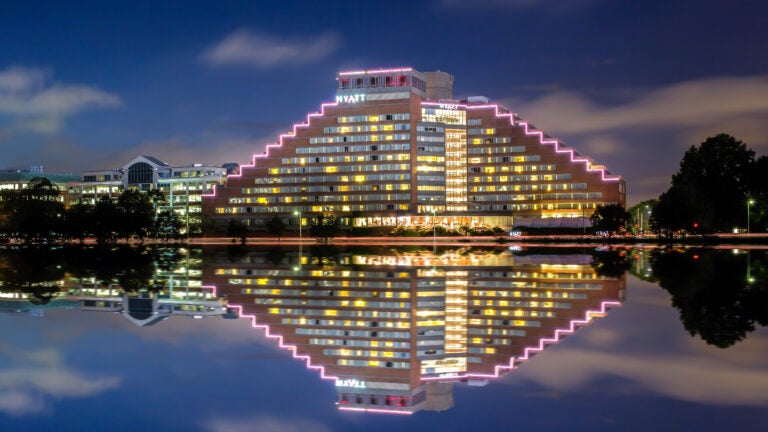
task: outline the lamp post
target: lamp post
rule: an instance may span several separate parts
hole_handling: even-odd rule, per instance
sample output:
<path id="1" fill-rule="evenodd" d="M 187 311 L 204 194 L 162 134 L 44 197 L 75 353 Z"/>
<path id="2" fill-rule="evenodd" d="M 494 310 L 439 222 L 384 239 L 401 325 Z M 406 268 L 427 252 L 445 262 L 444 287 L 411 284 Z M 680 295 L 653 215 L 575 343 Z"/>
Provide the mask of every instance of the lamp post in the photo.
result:
<path id="1" fill-rule="evenodd" d="M 756 202 L 752 199 L 748 199 L 747 202 L 747 234 L 750 234 L 750 206 Z"/>
<path id="2" fill-rule="evenodd" d="M 436 210 L 432 210 L 433 217 L 432 221 L 433 225 L 433 255 L 436 255 Z"/>
<path id="3" fill-rule="evenodd" d="M 434 209 L 432 213 L 433 215 L 433 220 L 432 218 L 433 226 L 433 240 L 436 241 L 436 212 Z"/>
<path id="4" fill-rule="evenodd" d="M 298 216 L 299 232 L 300 236 L 299 251 L 298 265 L 294 267 L 294 271 L 297 271 L 301 269 L 303 256 L 302 251 L 302 244 L 303 246 L 302 237 L 302 223 L 301 212 L 300 210 L 298 211 L 294 211 L 293 214 Z"/>
<path id="5" fill-rule="evenodd" d="M 298 216 L 298 220 L 300 239 L 300 244 L 302 241 L 302 222 L 301 211 L 294 211 L 293 214 L 297 216 Z"/>
<path id="6" fill-rule="evenodd" d="M 294 214 L 292 215 L 300 217 L 299 218 L 299 242 L 300 244 L 302 240 L 301 231 L 301 210 L 298 210 L 292 213 Z"/>
<path id="7" fill-rule="evenodd" d="M 650 213 L 649 205 L 645 205 L 643 209 L 642 208 L 642 212 L 638 209 L 639 214 L 640 212 L 640 228 L 641 236 L 644 236 L 645 232 L 645 228 L 647 224 L 648 220 L 648 217 Z"/>

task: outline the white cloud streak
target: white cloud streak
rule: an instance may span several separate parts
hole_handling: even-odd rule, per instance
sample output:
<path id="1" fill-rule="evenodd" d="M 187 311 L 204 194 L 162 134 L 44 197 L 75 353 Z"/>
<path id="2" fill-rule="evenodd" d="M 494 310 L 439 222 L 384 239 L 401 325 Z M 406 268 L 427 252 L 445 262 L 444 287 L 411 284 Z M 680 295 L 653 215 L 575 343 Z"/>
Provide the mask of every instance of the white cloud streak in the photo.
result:
<path id="1" fill-rule="evenodd" d="M 7 116 L 11 118 L 12 129 L 43 134 L 57 133 L 63 126 L 64 119 L 88 109 L 102 107 L 115 107 L 123 105 L 120 97 L 91 86 L 76 84 L 49 83 L 49 72 L 45 70 L 15 66 L 0 71 L 0 116 Z"/>
<path id="2" fill-rule="evenodd" d="M 687 401 L 725 406 L 739 405 L 768 407 L 768 369 L 753 365 L 737 364 L 733 361 L 699 356 L 670 356 L 626 355 L 576 349 L 566 349 L 548 356 L 541 355 L 536 358 L 536 367 L 521 368 L 519 378 L 531 380 L 553 390 L 573 392 L 588 386 L 602 377 L 610 375 L 626 379 L 638 387 L 647 389 L 669 397 Z"/>
<path id="3" fill-rule="evenodd" d="M 122 380 L 118 377 L 105 377 L 95 378 L 86 376 L 64 365 L 59 352 L 49 349 L 15 353 L 16 360 L 24 365 L 4 369 L 0 369 L 0 410 L 10 415 L 18 416 L 42 412 L 47 409 L 46 398 L 66 398 L 89 397 L 119 386 Z"/>
<path id="4" fill-rule="evenodd" d="M 281 419 L 269 416 L 261 416 L 256 418 L 246 419 L 237 419 L 215 418 L 209 420 L 203 423 L 203 429 L 208 432 L 249 432 L 253 431 L 266 432 L 331 432 L 331 430 L 323 424 L 313 421 L 298 419 Z"/>
<path id="5" fill-rule="evenodd" d="M 328 32 L 310 38 L 282 38 L 245 29 L 240 29 L 228 35 L 218 42 L 206 49 L 201 56 L 202 61 L 213 66 L 240 65 L 262 68 L 268 68 L 291 64 L 300 64 L 313 62 L 326 57 L 338 49 L 341 41 L 337 34 Z"/>
<path id="6" fill-rule="evenodd" d="M 599 105 L 583 95 L 573 92 L 556 92 L 530 102 L 524 102 L 510 108 L 526 117 L 546 122 L 546 127 L 565 134 L 578 134 L 602 132 L 631 128 L 684 127 L 699 127 L 753 115 L 768 115 L 768 75 L 747 77 L 718 77 L 678 83 L 652 90 L 622 104 L 611 106 Z"/>

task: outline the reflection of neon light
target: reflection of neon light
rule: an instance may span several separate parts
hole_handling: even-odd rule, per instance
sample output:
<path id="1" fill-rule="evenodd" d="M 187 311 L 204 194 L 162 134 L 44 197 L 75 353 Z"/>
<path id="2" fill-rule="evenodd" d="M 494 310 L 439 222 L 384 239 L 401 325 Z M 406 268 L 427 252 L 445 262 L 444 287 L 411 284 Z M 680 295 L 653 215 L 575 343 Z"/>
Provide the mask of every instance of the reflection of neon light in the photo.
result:
<path id="1" fill-rule="evenodd" d="M 256 320 L 256 315 L 244 315 L 242 305 L 233 305 L 227 302 L 227 306 L 238 310 L 238 317 L 250 319 L 252 327 L 256 328 L 263 329 L 267 338 L 273 339 L 277 340 L 279 348 L 290 350 L 293 358 L 297 359 L 304 360 L 308 369 L 319 371 L 321 379 L 332 380 L 338 380 L 339 378 L 335 376 L 325 375 L 325 366 L 315 365 L 311 364 L 311 358 L 307 355 L 301 355 L 297 353 L 297 346 L 284 343 L 284 339 L 282 335 L 273 335 L 268 324 L 258 324 Z M 216 286 L 204 286 L 203 288 L 211 289 L 215 297 L 218 297 Z"/>
<path id="2" fill-rule="evenodd" d="M 569 329 L 556 329 L 554 338 L 544 338 L 540 340 L 538 347 L 531 347 L 525 348 L 523 356 L 518 358 L 518 360 L 522 361 L 529 360 L 531 352 L 542 352 L 545 348 L 545 344 L 557 343 L 561 338 L 562 336 L 574 333 L 576 330 L 576 326 L 580 326 L 588 324 L 592 320 L 593 316 L 606 313 L 609 307 L 620 306 L 621 302 L 611 301 L 605 301 L 601 303 L 601 309 L 596 311 L 589 311 L 587 312 L 584 320 L 571 320 Z"/>
<path id="3" fill-rule="evenodd" d="M 262 158 L 268 158 L 270 154 L 270 150 L 274 148 L 282 148 L 284 138 L 296 136 L 298 129 L 310 126 L 311 117 L 322 117 L 325 113 L 325 109 L 328 107 L 333 107 L 337 106 L 337 103 L 322 103 L 320 112 L 311 113 L 307 115 L 307 120 L 302 123 L 297 123 L 293 125 L 292 132 L 280 135 L 277 143 L 266 145 L 264 153 L 252 156 L 252 163 L 247 165 L 241 165 L 237 174 L 228 174 L 226 179 L 238 177 L 242 177 L 243 172 L 243 168 L 252 168 L 256 166 L 257 159 Z M 216 185 L 214 185 L 210 194 L 201 194 L 205 197 L 212 197 L 216 195 Z"/>
<path id="4" fill-rule="evenodd" d="M 381 409 L 368 408 L 346 407 L 339 407 L 338 409 L 342 411 L 350 411 L 363 412 L 376 413 L 391 414 L 410 415 L 414 413 L 408 411 L 401 411 Z"/>
<path id="5" fill-rule="evenodd" d="M 616 301 L 603 301 L 599 310 L 593 310 L 587 311 L 583 320 L 571 320 L 568 329 L 556 329 L 554 338 L 544 338 L 539 341 L 539 345 L 535 347 L 528 347 L 524 349 L 524 355 L 517 358 L 518 361 L 516 365 L 514 356 L 510 358 L 509 363 L 495 366 L 493 374 L 466 373 L 451 377 L 451 380 L 466 378 L 499 378 L 501 370 L 512 370 L 521 362 L 530 359 L 531 353 L 540 352 L 545 349 L 545 344 L 557 343 L 565 335 L 574 333 L 577 326 L 581 326 L 589 323 L 595 315 L 605 314 L 610 307 L 619 306 L 622 304 Z M 422 377 L 421 381 L 434 381 L 446 379 L 439 377 Z"/>
<path id="6" fill-rule="evenodd" d="M 620 176 L 611 176 L 606 174 L 606 169 L 592 166 L 592 160 L 584 157 L 578 157 L 573 149 L 563 149 L 559 141 L 552 139 L 544 139 L 544 133 L 538 130 L 530 131 L 528 122 L 519 121 L 517 125 L 522 126 L 526 135 L 530 136 L 534 136 L 538 135 L 539 141 L 541 145 L 548 144 L 554 145 L 555 152 L 562 154 L 570 154 L 570 163 L 584 163 L 588 172 L 600 172 L 602 181 L 620 181 Z M 499 118 L 505 117 L 509 117 L 510 125 L 515 126 L 515 118 L 513 113 L 500 113 L 498 105 L 489 104 L 483 105 L 470 105 L 456 104 L 452 107 L 459 108 L 463 108 L 468 110 L 473 109 L 486 109 L 493 108 L 495 111 L 495 116 Z M 422 105 L 440 106 L 445 104 L 433 102 L 422 102 Z"/>
<path id="7" fill-rule="evenodd" d="M 279 347 L 291 351 L 293 358 L 304 360 L 308 369 L 319 371 L 321 379 L 332 380 L 337 382 L 341 381 L 338 377 L 325 374 L 325 366 L 311 365 L 311 359 L 309 355 L 301 355 L 297 354 L 297 347 L 294 345 L 285 344 L 283 336 L 271 334 L 269 325 L 263 324 L 256 324 L 256 315 L 245 315 L 242 313 L 243 309 L 242 305 L 232 305 L 227 302 L 227 306 L 238 310 L 238 316 L 244 318 L 250 319 L 252 327 L 263 329 L 266 337 L 277 340 Z M 356 411 L 374 413 L 409 415 L 413 412 L 370 408 L 340 407 L 339 405 L 338 409 L 344 411 Z M 202 286 L 202 288 L 211 290 L 214 296 L 218 297 L 216 286 Z"/>

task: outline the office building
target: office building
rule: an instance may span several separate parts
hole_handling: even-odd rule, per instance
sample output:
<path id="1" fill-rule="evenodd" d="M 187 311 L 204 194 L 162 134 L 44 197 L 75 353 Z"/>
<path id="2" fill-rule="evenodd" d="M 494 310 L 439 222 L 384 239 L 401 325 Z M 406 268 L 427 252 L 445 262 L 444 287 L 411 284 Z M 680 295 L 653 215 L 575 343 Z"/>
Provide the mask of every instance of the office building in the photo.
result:
<path id="1" fill-rule="evenodd" d="M 165 199 L 157 208 L 158 212 L 168 210 L 173 211 L 184 224 L 183 232 L 196 233 L 200 231 L 202 209 L 201 205 L 202 195 L 213 191 L 213 187 L 222 183 L 226 177 L 227 168 L 200 164 L 194 164 L 178 167 L 173 167 L 158 159 L 150 156 L 138 156 L 122 167 L 112 170 L 84 171 L 79 181 L 72 181 L 67 184 L 70 205 L 80 202 L 94 204 L 104 196 L 116 201 L 124 190 L 161 191 Z"/>

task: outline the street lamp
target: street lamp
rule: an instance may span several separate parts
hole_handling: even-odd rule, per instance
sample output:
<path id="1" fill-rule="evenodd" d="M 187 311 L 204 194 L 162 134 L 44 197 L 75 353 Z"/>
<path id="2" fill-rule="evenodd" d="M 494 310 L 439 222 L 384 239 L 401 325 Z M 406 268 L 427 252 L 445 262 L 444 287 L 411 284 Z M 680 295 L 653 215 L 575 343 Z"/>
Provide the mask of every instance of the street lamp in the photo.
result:
<path id="1" fill-rule="evenodd" d="M 648 205 L 644 205 L 643 212 L 641 212 L 640 223 L 640 227 L 641 235 L 645 235 L 646 226 L 648 222 L 648 219 L 650 215 L 650 210 Z"/>
<path id="2" fill-rule="evenodd" d="M 433 255 L 437 256 L 436 255 L 436 210 L 433 209 L 432 213 L 433 215 L 433 220 L 432 218 L 433 226 Z"/>
<path id="3" fill-rule="evenodd" d="M 302 237 L 302 223 L 301 212 L 300 210 L 298 211 L 294 211 L 293 214 L 297 216 L 298 216 L 299 230 L 300 238 L 299 248 L 299 252 L 298 265 L 294 267 L 294 271 L 297 271 L 301 269 L 303 257 L 302 250 L 302 244 L 303 246 Z"/>
<path id="4" fill-rule="evenodd" d="M 300 244 L 302 241 L 302 224 L 301 211 L 294 211 L 293 214 L 297 216 L 298 216 L 299 231 L 300 237 Z"/>
<path id="5" fill-rule="evenodd" d="M 433 210 L 433 221 L 432 219 L 433 225 L 433 241 L 437 242 L 436 241 L 436 212 L 437 211 Z"/>
<path id="6" fill-rule="evenodd" d="M 747 234 L 751 233 L 750 232 L 750 206 L 756 202 L 752 199 L 748 199 L 747 202 Z"/>

